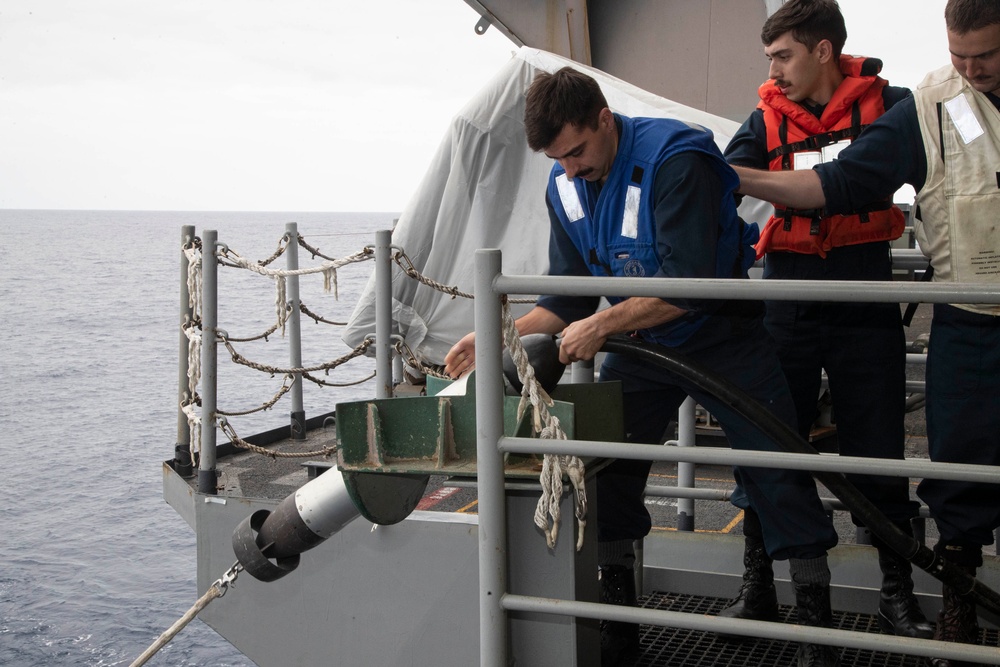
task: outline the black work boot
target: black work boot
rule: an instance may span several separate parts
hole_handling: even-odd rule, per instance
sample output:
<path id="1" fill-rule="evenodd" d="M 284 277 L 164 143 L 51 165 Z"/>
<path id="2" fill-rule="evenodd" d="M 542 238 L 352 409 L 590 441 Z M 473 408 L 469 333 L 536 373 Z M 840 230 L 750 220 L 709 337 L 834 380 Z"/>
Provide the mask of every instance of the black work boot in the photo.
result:
<path id="1" fill-rule="evenodd" d="M 943 584 L 942 591 L 942 608 L 938 616 L 933 639 L 941 641 L 975 644 L 978 640 L 979 629 L 975 603 L 959 595 L 955 589 Z M 965 667 L 971 665 L 971 663 L 943 658 L 930 658 L 927 663 L 933 667 Z M 969 566 L 956 566 L 974 577 L 977 568 Z"/>
<path id="2" fill-rule="evenodd" d="M 771 559 L 767 554 L 762 540 L 750 536 L 745 537 L 743 562 L 744 566 L 743 581 L 737 596 L 718 614 L 719 617 L 768 621 L 779 621 L 779 613 Z M 739 635 L 719 634 L 723 638 L 733 640 L 747 639 Z"/>
<path id="3" fill-rule="evenodd" d="M 804 560 L 792 559 L 789 564 L 796 598 L 798 621 L 800 625 L 832 628 L 832 612 L 830 599 L 829 572 L 825 555 L 820 558 Z M 827 645 L 801 643 L 796 656 L 798 667 L 839 667 L 839 650 Z"/>
<path id="4" fill-rule="evenodd" d="M 913 592 L 912 567 L 909 561 L 885 545 L 876 545 L 878 550 L 878 560 L 883 576 L 877 617 L 878 623 L 884 633 L 914 638 L 930 639 L 934 632 L 934 627 L 925 617 Z"/>
<path id="5" fill-rule="evenodd" d="M 602 620 L 600 624 L 601 638 L 601 667 L 611 667 L 627 664 L 639 655 L 639 624 Z M 627 606 L 638 606 L 635 584 L 634 570 L 620 565 L 601 566 L 599 571 L 601 603 Z"/>

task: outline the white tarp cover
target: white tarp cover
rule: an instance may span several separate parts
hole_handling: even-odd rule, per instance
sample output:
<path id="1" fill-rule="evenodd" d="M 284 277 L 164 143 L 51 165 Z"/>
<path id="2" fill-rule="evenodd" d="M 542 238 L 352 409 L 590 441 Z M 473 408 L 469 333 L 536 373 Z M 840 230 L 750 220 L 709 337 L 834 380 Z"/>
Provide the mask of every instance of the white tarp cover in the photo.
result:
<path id="1" fill-rule="evenodd" d="M 739 124 L 662 98 L 602 72 L 548 52 L 523 47 L 455 117 L 419 187 L 401 215 L 391 237 L 393 245 L 402 248 L 418 271 L 436 282 L 473 293 L 475 249 L 500 248 L 504 274 L 539 275 L 547 273 L 549 222 L 543 195 L 553 161 L 528 149 L 523 130 L 524 94 L 538 70 L 553 72 L 568 65 L 586 72 L 598 80 L 612 110 L 629 116 L 670 117 L 696 123 L 713 130 L 717 144 L 723 150 Z M 393 264 L 393 324 L 419 359 L 428 364 L 442 364 L 445 354 L 456 341 L 474 328 L 474 308 L 471 298 L 454 298 L 409 278 Z M 374 332 L 374 278 L 372 274 L 341 338 L 353 348 Z M 764 202 L 746 199 L 739 210 L 745 221 L 763 224 L 770 213 Z M 514 305 L 515 318 L 528 310 L 529 305 Z"/>

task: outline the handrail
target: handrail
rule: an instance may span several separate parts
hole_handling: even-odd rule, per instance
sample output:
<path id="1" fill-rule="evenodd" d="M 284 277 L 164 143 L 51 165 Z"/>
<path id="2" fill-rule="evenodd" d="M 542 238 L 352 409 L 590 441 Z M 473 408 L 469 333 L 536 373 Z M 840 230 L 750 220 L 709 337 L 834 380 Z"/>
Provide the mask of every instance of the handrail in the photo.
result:
<path id="1" fill-rule="evenodd" d="M 499 249 L 483 249 L 476 252 L 476 343 L 477 439 L 480 551 L 480 665 L 501 667 L 507 664 L 507 612 L 521 610 L 687 627 L 692 620 L 675 618 L 668 612 L 511 595 L 505 586 L 507 569 L 502 457 L 504 452 L 553 453 L 624 458 L 704 462 L 858 473 L 859 457 L 833 457 L 799 454 L 700 449 L 570 440 L 541 440 L 502 436 L 502 348 L 500 298 L 509 294 L 593 295 L 756 300 L 802 300 L 848 302 L 1000 303 L 1000 285 L 861 281 L 811 281 L 541 276 L 504 276 Z M 990 466 L 863 458 L 864 472 L 904 476 L 919 475 L 943 479 L 961 479 L 1000 483 L 1000 473 Z M 915 639 L 879 637 L 880 645 L 913 654 L 1000 664 L 1000 652 L 991 648 Z M 799 626 L 791 629 L 799 640 L 841 646 L 855 633 Z M 734 620 L 732 633 L 760 635 L 754 621 Z M 892 463 L 888 471 L 873 470 L 873 461 Z M 719 619 L 696 619 L 711 622 L 714 630 Z M 786 632 L 789 628 L 770 628 L 766 631 Z"/>
<path id="2" fill-rule="evenodd" d="M 897 281 L 817 281 L 795 280 L 650 278 L 504 275 L 499 273 L 491 287 L 496 294 L 540 294 L 579 296 L 636 296 L 661 298 L 755 300 L 799 300 L 841 302 L 876 302 L 979 303 L 1000 304 L 1000 283 L 945 283 Z"/>
<path id="3" fill-rule="evenodd" d="M 900 637 L 829 628 L 719 617 L 692 613 L 630 607 L 511 594 L 503 596 L 502 607 L 508 611 L 534 612 L 559 616 L 574 615 L 582 618 L 603 619 L 628 623 L 645 623 L 708 632 L 798 642 L 820 643 L 841 647 L 884 652 L 888 651 L 928 657 L 947 658 L 975 663 L 1000 664 L 1000 657 L 996 648 L 983 646 Z"/>
<path id="4" fill-rule="evenodd" d="M 696 463 L 701 464 L 777 468 L 797 470 L 846 473 L 903 477 L 921 477 L 959 481 L 1000 484 L 1000 473 L 995 466 L 936 462 L 925 460 L 908 460 L 873 458 L 823 454 L 819 455 L 716 448 L 699 448 L 589 440 L 555 440 L 515 437 L 501 437 L 497 445 L 501 453 L 575 455 L 579 456 Z M 885 470 L 875 470 L 881 463 L 887 466 Z"/>

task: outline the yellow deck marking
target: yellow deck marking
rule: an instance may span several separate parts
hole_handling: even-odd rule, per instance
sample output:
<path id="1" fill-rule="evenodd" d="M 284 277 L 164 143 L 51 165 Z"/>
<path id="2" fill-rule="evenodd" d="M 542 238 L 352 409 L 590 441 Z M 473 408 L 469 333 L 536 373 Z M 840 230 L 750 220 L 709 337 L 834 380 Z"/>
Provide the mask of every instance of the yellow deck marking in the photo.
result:
<path id="1" fill-rule="evenodd" d="M 467 511 L 471 509 L 469 508 L 475 507 L 478 503 L 478 499 L 472 501 L 466 505 L 455 511 L 458 513 L 476 513 Z"/>
<path id="2" fill-rule="evenodd" d="M 738 524 L 743 521 L 744 515 L 744 510 L 741 509 L 738 513 L 729 524 L 720 531 L 722 533 L 728 533 Z"/>

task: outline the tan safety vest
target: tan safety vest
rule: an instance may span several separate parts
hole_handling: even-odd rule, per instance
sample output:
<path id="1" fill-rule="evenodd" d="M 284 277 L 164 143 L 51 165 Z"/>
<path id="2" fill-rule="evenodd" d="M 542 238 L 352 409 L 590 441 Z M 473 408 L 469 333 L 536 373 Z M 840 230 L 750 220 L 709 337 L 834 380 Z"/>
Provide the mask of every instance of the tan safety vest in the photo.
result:
<path id="1" fill-rule="evenodd" d="M 917 194 L 916 204 L 919 215 L 914 224 L 916 236 L 921 249 L 931 260 L 935 281 L 975 283 L 1000 283 L 1000 113 L 987 97 L 970 86 L 953 66 L 949 65 L 927 75 L 914 92 L 916 106 L 927 162 L 927 174 L 924 186 Z M 984 314 L 1000 315 L 1000 305 L 980 304 L 952 304 L 957 307 Z"/>

